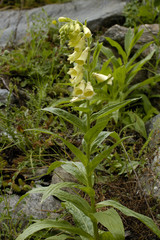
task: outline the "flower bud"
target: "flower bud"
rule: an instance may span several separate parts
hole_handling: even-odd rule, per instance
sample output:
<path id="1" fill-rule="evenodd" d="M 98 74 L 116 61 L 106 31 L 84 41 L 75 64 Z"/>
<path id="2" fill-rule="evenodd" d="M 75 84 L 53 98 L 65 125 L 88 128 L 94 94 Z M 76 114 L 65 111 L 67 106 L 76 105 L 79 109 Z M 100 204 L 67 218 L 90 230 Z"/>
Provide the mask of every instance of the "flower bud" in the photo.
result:
<path id="1" fill-rule="evenodd" d="M 84 25 L 83 26 L 83 30 L 86 38 L 88 38 L 92 36 L 90 29 Z"/>
<path id="2" fill-rule="evenodd" d="M 72 21 L 72 19 L 65 17 L 59 17 L 58 20 L 60 22 L 68 22 Z"/>
<path id="3" fill-rule="evenodd" d="M 52 24 L 56 25 L 57 23 L 57 21 L 56 20 L 52 20 Z"/>

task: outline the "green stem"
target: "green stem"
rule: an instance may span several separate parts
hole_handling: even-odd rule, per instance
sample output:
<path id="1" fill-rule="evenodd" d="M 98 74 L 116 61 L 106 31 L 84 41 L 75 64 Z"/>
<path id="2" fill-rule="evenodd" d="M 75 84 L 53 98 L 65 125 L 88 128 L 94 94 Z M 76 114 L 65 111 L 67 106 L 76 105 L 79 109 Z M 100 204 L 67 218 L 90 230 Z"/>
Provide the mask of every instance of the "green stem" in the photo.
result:
<path id="1" fill-rule="evenodd" d="M 90 158 L 91 153 L 90 150 L 90 144 L 91 143 L 87 142 L 87 146 L 86 153 L 88 161 L 88 163 L 86 167 L 87 177 L 88 187 L 92 188 L 93 190 L 93 175 L 90 175 L 90 171 L 89 164 L 91 159 Z M 99 236 L 98 231 L 97 221 L 93 221 L 94 235 L 95 240 L 99 240 Z M 96 212 L 95 201 L 95 196 L 91 194 L 92 195 L 89 195 L 91 203 L 92 212 L 94 213 Z M 90 128 L 90 110 L 87 114 L 87 132 Z M 90 106 L 89 104 L 89 100 L 87 100 L 87 106 L 88 110 Z"/>

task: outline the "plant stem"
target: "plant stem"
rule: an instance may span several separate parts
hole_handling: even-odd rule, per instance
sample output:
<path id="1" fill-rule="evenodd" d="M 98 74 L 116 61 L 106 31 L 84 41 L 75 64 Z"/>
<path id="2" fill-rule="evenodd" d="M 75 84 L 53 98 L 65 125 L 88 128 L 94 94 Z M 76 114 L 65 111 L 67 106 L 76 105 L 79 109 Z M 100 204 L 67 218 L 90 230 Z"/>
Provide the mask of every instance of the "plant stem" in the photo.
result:
<path id="1" fill-rule="evenodd" d="M 91 159 L 90 158 L 91 153 L 90 150 L 90 144 L 89 142 L 85 143 L 87 144 L 86 155 L 87 155 L 88 163 L 86 167 L 88 187 L 89 187 L 93 189 L 93 175 L 90 175 L 90 171 L 89 164 Z M 94 234 L 95 240 L 99 240 L 99 236 L 98 231 L 97 221 L 93 221 Z M 95 203 L 95 195 L 90 194 L 89 196 L 90 198 L 91 203 L 91 207 L 94 214 L 96 212 Z M 91 111 L 87 112 L 87 132 L 90 128 L 90 112 Z M 88 99 L 87 101 L 87 108 L 89 109 L 90 106 L 89 101 Z"/>

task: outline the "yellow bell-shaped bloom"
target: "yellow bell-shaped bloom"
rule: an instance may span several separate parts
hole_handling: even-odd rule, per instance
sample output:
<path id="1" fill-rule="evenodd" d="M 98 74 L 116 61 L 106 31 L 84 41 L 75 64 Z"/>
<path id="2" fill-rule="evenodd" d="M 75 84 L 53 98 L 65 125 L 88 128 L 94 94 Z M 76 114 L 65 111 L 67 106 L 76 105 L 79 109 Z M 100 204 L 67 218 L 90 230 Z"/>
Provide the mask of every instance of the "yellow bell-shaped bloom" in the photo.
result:
<path id="1" fill-rule="evenodd" d="M 80 33 L 78 34 L 77 34 L 69 40 L 69 44 L 68 42 L 69 47 L 73 47 L 76 46 L 82 37 L 82 34 Z"/>
<path id="2" fill-rule="evenodd" d="M 78 84 L 82 81 L 83 77 L 83 72 L 79 72 L 81 73 L 77 74 L 77 76 L 73 78 L 70 79 L 70 81 L 73 85 L 77 85 Z"/>
<path id="3" fill-rule="evenodd" d="M 103 82 L 107 80 L 111 77 L 111 74 L 107 75 L 102 74 L 93 72 L 92 74 L 95 78 L 96 76 L 97 81 L 99 82 Z M 108 82 L 108 84 L 109 84 L 109 83 Z"/>
<path id="4" fill-rule="evenodd" d="M 75 50 L 78 51 L 82 51 L 85 47 L 85 39 L 83 36 L 77 43 L 74 47 Z"/>
<path id="5" fill-rule="evenodd" d="M 90 98 L 95 95 L 95 93 L 91 84 L 91 82 L 87 82 L 86 88 L 84 90 L 84 95 L 86 98 Z"/>
<path id="6" fill-rule="evenodd" d="M 80 57 L 82 52 L 80 51 L 74 51 L 73 53 L 69 55 L 68 59 L 70 62 L 71 64 L 73 62 Z"/>
<path id="7" fill-rule="evenodd" d="M 83 30 L 86 38 L 88 38 L 92 36 L 90 29 L 84 25 L 83 26 Z"/>
<path id="8" fill-rule="evenodd" d="M 74 87 L 73 95 L 76 96 L 83 95 L 83 94 L 85 87 L 85 82 L 83 79 L 80 84 L 78 86 Z"/>
<path id="9" fill-rule="evenodd" d="M 77 77 L 78 73 L 79 74 L 83 71 L 83 67 L 81 65 L 75 64 L 77 65 L 73 68 L 70 68 L 68 72 L 67 72 L 71 77 L 72 78 Z"/>
<path id="10" fill-rule="evenodd" d="M 80 65 L 84 65 L 87 59 L 88 55 L 89 47 L 86 47 L 84 51 L 83 51 L 79 57 L 79 58 L 76 59 L 75 62 Z"/>

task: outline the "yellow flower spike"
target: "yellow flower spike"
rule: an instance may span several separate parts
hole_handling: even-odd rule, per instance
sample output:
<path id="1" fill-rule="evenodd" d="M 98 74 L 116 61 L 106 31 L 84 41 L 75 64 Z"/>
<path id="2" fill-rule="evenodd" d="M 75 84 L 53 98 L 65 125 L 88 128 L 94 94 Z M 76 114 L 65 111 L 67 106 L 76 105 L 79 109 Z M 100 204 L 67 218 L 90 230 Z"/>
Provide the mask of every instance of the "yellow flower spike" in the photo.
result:
<path id="1" fill-rule="evenodd" d="M 89 47 L 86 47 L 84 51 L 82 53 L 75 61 L 76 63 L 80 65 L 84 65 L 87 59 L 88 55 Z"/>
<path id="2" fill-rule="evenodd" d="M 92 74 L 95 78 L 96 76 L 97 81 L 99 82 L 103 82 L 107 80 L 111 77 L 111 74 L 107 75 L 102 74 L 93 72 Z"/>
<path id="3" fill-rule="evenodd" d="M 84 25 L 83 26 L 83 30 L 86 38 L 88 38 L 92 36 L 90 29 Z"/>
<path id="4" fill-rule="evenodd" d="M 73 85 L 77 85 L 78 84 L 82 81 L 83 77 L 83 72 L 81 72 L 75 77 L 70 79 L 70 81 Z"/>
<path id="5" fill-rule="evenodd" d="M 57 21 L 56 20 L 52 20 L 52 24 L 56 25 L 57 23 Z"/>
<path id="6" fill-rule="evenodd" d="M 71 76 L 71 78 L 77 77 L 77 75 L 83 71 L 83 67 L 81 65 L 75 64 L 77 65 L 73 68 L 72 69 L 71 67 L 67 73 Z"/>
<path id="7" fill-rule="evenodd" d="M 83 95 L 83 94 L 85 87 L 85 82 L 83 79 L 80 84 L 78 86 L 74 87 L 73 95 L 76 96 Z"/>
<path id="8" fill-rule="evenodd" d="M 70 63 L 72 63 L 77 59 L 80 57 L 81 53 L 80 51 L 74 51 L 73 53 L 68 56 L 68 61 L 69 59 Z"/>
<path id="9" fill-rule="evenodd" d="M 58 20 L 60 22 L 71 22 L 72 20 L 72 19 L 65 17 L 59 17 Z"/>
<path id="10" fill-rule="evenodd" d="M 85 39 L 83 36 L 79 41 L 74 47 L 76 51 L 82 51 L 85 47 Z"/>
<path id="11" fill-rule="evenodd" d="M 86 88 L 84 90 L 84 97 L 89 98 L 90 98 L 95 95 L 94 89 L 93 88 L 91 84 L 91 82 L 87 82 Z"/>

